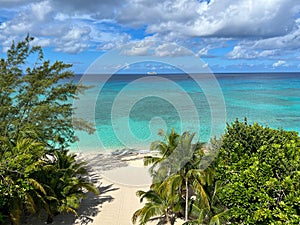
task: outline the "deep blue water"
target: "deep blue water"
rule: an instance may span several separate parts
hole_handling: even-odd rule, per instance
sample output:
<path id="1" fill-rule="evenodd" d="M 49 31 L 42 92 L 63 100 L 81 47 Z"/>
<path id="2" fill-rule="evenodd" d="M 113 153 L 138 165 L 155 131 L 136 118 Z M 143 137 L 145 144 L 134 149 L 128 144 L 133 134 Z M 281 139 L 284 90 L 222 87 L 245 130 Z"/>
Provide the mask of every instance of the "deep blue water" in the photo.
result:
<path id="1" fill-rule="evenodd" d="M 156 75 L 124 75 L 120 74 L 107 77 L 100 75 L 90 75 L 84 84 L 95 86 L 86 92 L 85 96 L 80 96 L 81 100 L 75 104 L 77 108 L 76 114 L 96 124 L 97 131 L 93 137 L 78 133 L 81 140 L 79 150 L 98 150 L 124 148 L 147 149 L 152 141 L 159 139 L 157 133 L 159 129 L 169 130 L 174 127 L 180 133 L 186 130 L 195 132 L 200 141 L 208 141 L 212 137 L 221 135 L 224 131 L 226 122 L 232 122 L 238 117 L 241 121 L 245 116 L 250 123 L 255 122 L 274 128 L 282 128 L 288 130 L 300 131 L 300 73 L 258 73 L 254 74 L 217 74 L 208 76 L 202 75 L 172 74 Z M 77 74 L 75 82 L 82 77 Z"/>

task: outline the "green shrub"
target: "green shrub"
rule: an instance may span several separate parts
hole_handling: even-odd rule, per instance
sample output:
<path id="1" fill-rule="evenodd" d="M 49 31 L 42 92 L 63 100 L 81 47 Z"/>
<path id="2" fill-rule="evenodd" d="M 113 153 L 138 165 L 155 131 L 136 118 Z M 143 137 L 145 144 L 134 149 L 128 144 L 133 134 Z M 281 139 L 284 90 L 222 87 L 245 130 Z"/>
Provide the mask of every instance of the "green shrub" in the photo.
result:
<path id="1" fill-rule="evenodd" d="M 222 183 L 222 187 L 218 193 L 219 200 L 231 211 L 231 220 L 232 224 L 300 224 L 300 144 L 297 132 L 285 131 L 281 129 L 276 130 L 268 127 L 264 127 L 256 123 L 249 125 L 246 119 L 243 123 L 237 120 L 233 123 L 227 126 L 227 130 L 225 134 L 222 138 L 222 142 L 216 162 L 216 178 Z"/>
<path id="2" fill-rule="evenodd" d="M 74 73 L 69 69 L 72 65 L 57 61 L 52 64 L 44 58 L 42 48 L 29 45 L 33 38 L 27 36 L 25 40 L 11 46 L 5 59 L 0 59 L 0 152 L 0 222 L 9 217 L 10 222 L 16 225 L 20 223 L 24 211 L 34 213 L 44 209 L 48 215 L 48 222 L 53 221 L 53 215 L 58 212 L 74 212 L 79 205 L 79 199 L 83 197 L 83 188 L 97 192 L 93 186 L 82 178 L 87 174 L 83 164 L 76 162 L 74 156 L 69 154 L 67 149 L 71 142 L 75 141 L 72 113 L 72 105 L 70 100 L 75 99 L 76 91 L 86 89 L 84 87 L 65 80 L 73 77 Z M 73 120 L 79 122 L 74 126 L 88 132 L 94 131 L 89 124 L 81 120 Z M 54 155 L 54 161 L 46 160 L 49 153 Z M 65 160 L 66 164 L 57 166 L 58 160 Z M 33 61 L 35 65 L 27 67 L 27 63 Z M 64 190 L 57 188 L 54 184 L 59 184 Z"/>

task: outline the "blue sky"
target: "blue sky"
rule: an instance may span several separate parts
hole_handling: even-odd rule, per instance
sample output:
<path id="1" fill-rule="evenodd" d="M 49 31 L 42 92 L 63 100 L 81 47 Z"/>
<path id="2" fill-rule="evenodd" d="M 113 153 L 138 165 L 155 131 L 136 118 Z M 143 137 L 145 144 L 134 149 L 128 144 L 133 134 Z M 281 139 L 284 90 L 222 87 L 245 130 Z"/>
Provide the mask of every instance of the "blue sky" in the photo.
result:
<path id="1" fill-rule="evenodd" d="M 160 57 L 174 57 L 184 55 L 189 51 L 194 53 L 198 57 L 214 72 L 300 72 L 300 0 L 240 0 L 236 1 L 226 0 L 114 0 L 0 0 L 0 39 L 1 57 L 5 57 L 5 53 L 13 40 L 17 41 L 23 39 L 27 33 L 35 37 L 34 44 L 43 46 L 46 57 L 53 61 L 58 60 L 73 64 L 73 70 L 77 73 L 84 73 L 90 65 L 103 54 L 126 46 L 130 48 L 122 57 L 131 56 L 141 56 L 145 58 L 153 56 Z"/>

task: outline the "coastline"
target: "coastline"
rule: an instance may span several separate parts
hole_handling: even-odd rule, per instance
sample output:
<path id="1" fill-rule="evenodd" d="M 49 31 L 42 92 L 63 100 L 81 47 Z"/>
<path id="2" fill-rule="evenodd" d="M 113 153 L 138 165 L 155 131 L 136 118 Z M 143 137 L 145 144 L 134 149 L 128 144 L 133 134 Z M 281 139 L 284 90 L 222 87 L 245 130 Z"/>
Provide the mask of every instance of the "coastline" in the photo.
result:
<path id="1" fill-rule="evenodd" d="M 78 160 L 84 160 L 87 164 L 87 166 L 90 171 L 90 175 L 89 179 L 99 188 L 100 192 L 98 196 L 91 193 L 87 193 L 87 197 L 81 201 L 80 207 L 76 210 L 79 215 L 70 214 L 61 214 L 55 217 L 52 225 L 125 225 L 134 225 L 131 221 L 132 216 L 136 210 L 142 208 L 145 202 L 141 203 L 139 198 L 135 195 L 138 190 L 148 191 L 152 182 L 152 180 L 147 167 L 143 166 L 143 157 L 151 153 L 147 150 L 140 150 L 133 153 L 126 154 L 120 156 L 114 155 L 110 152 L 98 153 L 100 152 L 70 152 L 75 154 Z M 25 219 L 20 225 L 44 225 L 46 220 L 46 215 L 32 216 Z M 178 219 L 174 225 L 181 225 L 184 221 Z M 156 225 L 158 221 L 151 221 L 146 224 L 152 225 Z"/>
<path id="2" fill-rule="evenodd" d="M 131 224 L 131 217 L 136 210 L 142 207 L 138 197 L 136 195 L 136 190 L 147 190 L 151 183 L 151 178 L 148 172 L 148 168 L 143 166 L 143 154 L 114 155 L 110 153 L 105 154 L 93 153 L 77 153 L 77 158 L 86 160 L 92 171 L 92 181 L 97 181 L 101 192 L 99 197 L 101 203 L 98 207 L 98 213 L 89 217 L 93 220 L 87 224 L 95 225 L 102 224 L 123 225 L 127 225 Z"/>
<path id="3" fill-rule="evenodd" d="M 101 194 L 98 196 L 88 192 L 87 198 L 83 199 L 78 210 L 78 216 L 71 214 L 64 214 L 56 216 L 54 219 L 53 225 L 80 225 L 78 224 L 95 225 L 103 224 L 112 225 L 132 225 L 131 218 L 134 212 L 143 206 L 136 194 L 136 190 L 148 190 L 151 183 L 151 178 L 148 172 L 148 168 L 143 166 L 143 157 L 147 154 L 137 153 L 118 156 L 107 152 L 102 153 L 96 152 L 78 152 L 80 153 L 71 152 L 77 155 L 77 159 L 86 161 L 91 174 L 89 178 L 99 189 Z M 34 217 L 27 218 L 22 225 L 29 224 L 41 225 L 45 223 L 42 215 L 40 218 Z"/>

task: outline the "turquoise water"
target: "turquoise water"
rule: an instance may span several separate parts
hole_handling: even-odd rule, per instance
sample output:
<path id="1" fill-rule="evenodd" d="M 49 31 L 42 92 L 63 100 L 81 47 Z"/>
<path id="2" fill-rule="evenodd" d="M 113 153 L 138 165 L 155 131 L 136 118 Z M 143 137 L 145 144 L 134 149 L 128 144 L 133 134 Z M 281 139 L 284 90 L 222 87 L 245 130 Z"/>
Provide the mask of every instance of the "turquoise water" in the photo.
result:
<path id="1" fill-rule="evenodd" d="M 221 135 L 224 131 L 226 122 L 233 122 L 237 117 L 241 120 L 246 116 L 251 123 L 255 121 L 273 128 L 281 128 L 300 132 L 300 73 L 288 73 L 278 74 L 263 73 L 259 74 L 214 74 L 216 80 L 200 75 L 189 76 L 185 74 L 167 75 L 114 75 L 105 79 L 99 75 L 91 75 L 86 84 L 95 86 L 86 92 L 77 105 L 76 115 L 84 118 L 94 123 L 97 131 L 92 137 L 79 132 L 77 133 L 82 143 L 73 148 L 78 151 L 118 149 L 123 148 L 148 149 L 151 142 L 160 138 L 157 134 L 159 129 L 169 130 L 174 127 L 180 133 L 186 130 L 195 132 L 200 141 L 208 141 L 211 137 Z M 76 76 L 77 81 L 82 77 Z"/>

